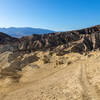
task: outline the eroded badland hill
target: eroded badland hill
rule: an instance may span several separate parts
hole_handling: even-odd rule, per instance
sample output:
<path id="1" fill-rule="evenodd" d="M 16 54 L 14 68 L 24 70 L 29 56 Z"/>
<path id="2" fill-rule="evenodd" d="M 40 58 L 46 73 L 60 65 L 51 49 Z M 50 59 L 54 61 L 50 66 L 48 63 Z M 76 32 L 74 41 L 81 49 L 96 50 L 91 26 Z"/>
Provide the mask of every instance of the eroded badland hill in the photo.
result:
<path id="1" fill-rule="evenodd" d="M 0 100 L 100 100 L 100 50 L 99 52 L 100 44 L 100 25 L 96 26 L 85 29 L 75 31 L 65 32 L 56 33 L 40 35 L 35 35 L 19 38 L 14 38 L 7 35 L 3 33 L 0 33 Z"/>

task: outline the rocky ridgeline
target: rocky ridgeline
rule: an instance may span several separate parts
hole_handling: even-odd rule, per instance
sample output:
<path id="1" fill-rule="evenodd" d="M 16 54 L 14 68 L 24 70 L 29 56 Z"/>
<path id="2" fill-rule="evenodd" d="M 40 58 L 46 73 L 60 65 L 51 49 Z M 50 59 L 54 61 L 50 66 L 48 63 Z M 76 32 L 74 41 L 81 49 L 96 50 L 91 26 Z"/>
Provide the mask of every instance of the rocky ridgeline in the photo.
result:
<path id="1" fill-rule="evenodd" d="M 33 34 L 32 36 L 28 36 L 20 38 L 14 38 L 7 35 L 3 33 L 0 33 L 0 52 L 9 51 L 25 51 L 42 50 L 55 50 L 56 47 L 64 45 L 63 46 L 62 50 L 64 48 L 65 48 L 69 50 L 71 52 L 81 52 L 94 50 L 99 48 L 100 46 L 100 25 L 99 25 L 97 26 L 96 26 L 84 29 L 72 31 L 66 32 L 62 32 L 47 34 L 40 34 L 42 35 Z"/>

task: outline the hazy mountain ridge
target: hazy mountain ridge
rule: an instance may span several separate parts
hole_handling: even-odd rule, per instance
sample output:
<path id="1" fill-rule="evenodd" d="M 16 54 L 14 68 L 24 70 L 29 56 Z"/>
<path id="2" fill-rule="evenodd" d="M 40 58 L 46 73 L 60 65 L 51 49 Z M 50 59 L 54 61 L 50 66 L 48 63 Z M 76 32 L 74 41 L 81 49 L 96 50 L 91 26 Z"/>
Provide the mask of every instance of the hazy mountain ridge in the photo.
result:
<path id="1" fill-rule="evenodd" d="M 9 28 L 0 28 L 0 32 L 3 32 L 11 36 L 15 37 L 19 37 L 26 36 L 34 34 L 42 34 L 49 33 L 53 33 L 54 31 L 46 29 L 37 28 L 25 27 L 21 27 L 17 28 L 15 27 L 11 27 Z"/>

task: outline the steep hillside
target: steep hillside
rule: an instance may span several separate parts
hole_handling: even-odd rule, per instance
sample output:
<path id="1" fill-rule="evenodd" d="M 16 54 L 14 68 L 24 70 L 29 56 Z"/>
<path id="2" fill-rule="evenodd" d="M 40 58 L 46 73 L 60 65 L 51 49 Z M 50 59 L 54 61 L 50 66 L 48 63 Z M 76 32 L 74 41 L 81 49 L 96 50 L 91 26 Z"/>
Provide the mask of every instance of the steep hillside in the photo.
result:
<path id="1" fill-rule="evenodd" d="M 20 39 L 21 41 L 21 43 L 19 47 L 20 50 L 28 50 L 28 49 L 30 50 L 39 49 L 37 50 L 49 48 L 50 49 L 51 47 L 51 49 L 61 45 L 64 45 L 65 48 L 69 48 L 70 46 L 71 50 L 71 51 L 75 51 L 77 50 L 78 52 L 85 51 L 90 51 L 94 49 L 96 49 L 100 47 L 99 43 L 100 39 L 100 26 L 95 26 L 90 28 L 89 28 L 76 31 L 64 32 L 54 33 L 50 34 L 38 35 L 33 35 L 29 37 L 24 37 Z M 20 46 L 22 47 L 24 48 L 20 48 Z"/>
<path id="2" fill-rule="evenodd" d="M 17 40 L 17 38 L 14 38 L 4 33 L 0 32 L 0 44 L 6 44 L 14 42 L 18 41 Z"/>

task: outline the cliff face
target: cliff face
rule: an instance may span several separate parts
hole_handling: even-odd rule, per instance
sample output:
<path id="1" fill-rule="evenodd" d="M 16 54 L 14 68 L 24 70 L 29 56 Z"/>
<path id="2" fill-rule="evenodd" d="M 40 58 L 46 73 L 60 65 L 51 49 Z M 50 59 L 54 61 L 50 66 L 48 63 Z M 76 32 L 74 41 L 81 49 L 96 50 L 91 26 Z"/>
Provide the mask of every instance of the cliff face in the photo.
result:
<path id="1" fill-rule="evenodd" d="M 48 49 L 53 50 L 57 47 L 63 45 L 63 48 L 71 48 L 67 50 L 74 52 L 78 52 L 89 51 L 97 49 L 100 47 L 100 26 L 98 26 L 100 25 L 96 26 L 80 30 L 71 31 L 67 32 L 63 32 L 47 34 L 40 35 L 34 34 L 31 36 L 29 36 L 23 37 L 19 39 L 13 38 L 7 35 L 1 33 L 0 38 L 0 44 L 10 45 L 8 48 L 12 47 L 13 49 L 11 50 L 16 51 L 25 51 L 40 50 L 44 50 Z"/>

